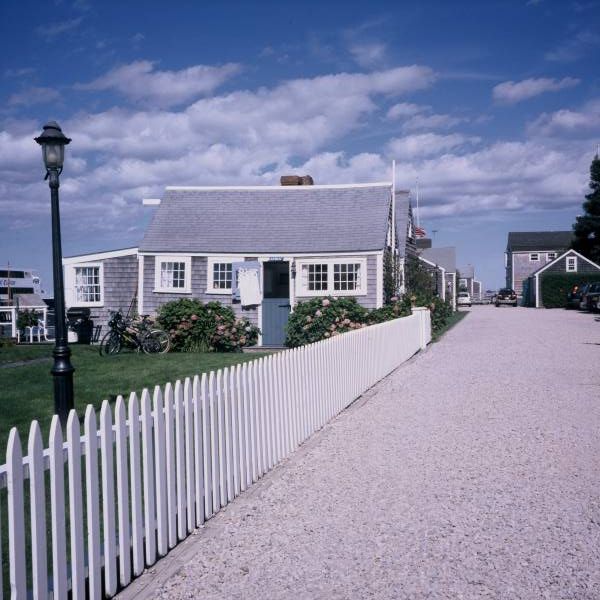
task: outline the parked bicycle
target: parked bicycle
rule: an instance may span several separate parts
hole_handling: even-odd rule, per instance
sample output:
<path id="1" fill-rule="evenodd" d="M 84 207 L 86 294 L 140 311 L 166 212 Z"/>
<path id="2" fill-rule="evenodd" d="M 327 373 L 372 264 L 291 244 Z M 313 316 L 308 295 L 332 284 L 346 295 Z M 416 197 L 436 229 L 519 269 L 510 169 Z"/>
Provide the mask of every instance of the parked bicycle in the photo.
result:
<path id="1" fill-rule="evenodd" d="M 108 322 L 109 330 L 103 338 L 100 347 L 100 355 L 107 355 L 118 354 L 123 347 L 131 347 L 137 352 L 142 351 L 147 354 L 166 353 L 170 347 L 170 339 L 168 333 L 161 329 L 154 326 L 148 315 L 143 315 L 139 320 L 126 319 L 120 311 L 115 311 Z"/>

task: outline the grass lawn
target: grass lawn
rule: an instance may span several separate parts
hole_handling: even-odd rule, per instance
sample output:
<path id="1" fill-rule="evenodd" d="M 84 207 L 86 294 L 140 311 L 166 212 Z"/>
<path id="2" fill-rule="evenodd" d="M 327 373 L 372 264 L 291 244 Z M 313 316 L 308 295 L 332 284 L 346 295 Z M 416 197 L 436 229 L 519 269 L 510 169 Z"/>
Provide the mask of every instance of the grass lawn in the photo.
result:
<path id="1" fill-rule="evenodd" d="M 150 388 L 190 376 L 255 359 L 261 355 L 234 353 L 171 353 L 163 355 L 147 355 L 128 352 L 114 356 L 100 357 L 97 347 L 72 345 L 72 363 L 75 368 L 74 381 L 75 407 L 79 415 L 83 416 L 87 403 L 99 408 L 103 400 L 121 394 L 126 397 L 132 391 L 140 392 L 145 387 Z M 35 419 L 39 421 L 43 431 L 45 446 L 54 406 L 53 399 L 53 379 L 50 373 L 53 345 L 33 346 L 23 345 L 9 348 L 0 348 L 0 465 L 4 462 L 6 444 L 11 427 L 18 427 L 22 443 L 26 447 L 30 422 Z"/>
<path id="2" fill-rule="evenodd" d="M 439 330 L 432 335 L 432 342 L 436 342 L 450 329 L 468 315 L 468 311 L 456 311 L 451 314 L 446 323 L 444 327 Z"/>

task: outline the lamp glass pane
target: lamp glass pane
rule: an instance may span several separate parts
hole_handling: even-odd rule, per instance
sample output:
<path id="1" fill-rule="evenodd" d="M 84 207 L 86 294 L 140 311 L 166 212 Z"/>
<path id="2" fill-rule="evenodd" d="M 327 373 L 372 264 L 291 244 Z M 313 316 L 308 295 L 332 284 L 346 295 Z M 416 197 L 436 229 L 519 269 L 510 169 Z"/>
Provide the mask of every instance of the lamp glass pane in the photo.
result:
<path id="1" fill-rule="evenodd" d="M 43 145 L 43 156 L 45 165 L 47 169 L 54 168 L 58 168 L 62 167 L 64 160 L 64 144 L 50 142 Z"/>

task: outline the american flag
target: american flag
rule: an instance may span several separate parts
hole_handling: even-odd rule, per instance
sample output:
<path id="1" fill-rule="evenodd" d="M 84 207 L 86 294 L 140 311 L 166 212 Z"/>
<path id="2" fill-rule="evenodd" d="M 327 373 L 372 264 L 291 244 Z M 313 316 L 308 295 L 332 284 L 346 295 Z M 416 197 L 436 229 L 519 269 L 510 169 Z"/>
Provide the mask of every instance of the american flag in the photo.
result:
<path id="1" fill-rule="evenodd" d="M 422 227 L 416 226 L 415 229 L 415 233 L 416 237 L 426 237 L 427 233 L 426 232 Z"/>

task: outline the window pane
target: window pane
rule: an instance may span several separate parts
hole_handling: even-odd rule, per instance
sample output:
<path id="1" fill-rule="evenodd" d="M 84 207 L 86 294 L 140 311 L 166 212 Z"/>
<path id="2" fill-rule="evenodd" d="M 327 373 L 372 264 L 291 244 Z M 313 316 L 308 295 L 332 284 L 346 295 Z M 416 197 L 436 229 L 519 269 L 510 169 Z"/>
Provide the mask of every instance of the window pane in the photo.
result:
<path id="1" fill-rule="evenodd" d="M 213 263 L 213 285 L 214 289 L 231 289 L 232 285 L 232 263 Z"/>
<path id="2" fill-rule="evenodd" d="M 185 262 L 180 262 L 168 261 L 166 262 L 161 262 L 160 283 L 160 287 L 163 289 L 181 289 L 185 288 Z"/>
<path id="3" fill-rule="evenodd" d="M 82 303 L 101 302 L 100 277 L 100 267 L 75 267 L 75 289 L 76 301 Z"/>
<path id="4" fill-rule="evenodd" d="M 334 291 L 354 291 L 360 288 L 360 263 L 349 263 L 347 264 L 343 263 L 334 265 Z"/>
<path id="5" fill-rule="evenodd" d="M 308 264 L 308 282 L 307 288 L 311 291 L 326 291 L 328 286 L 328 264 Z"/>

